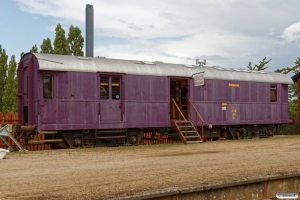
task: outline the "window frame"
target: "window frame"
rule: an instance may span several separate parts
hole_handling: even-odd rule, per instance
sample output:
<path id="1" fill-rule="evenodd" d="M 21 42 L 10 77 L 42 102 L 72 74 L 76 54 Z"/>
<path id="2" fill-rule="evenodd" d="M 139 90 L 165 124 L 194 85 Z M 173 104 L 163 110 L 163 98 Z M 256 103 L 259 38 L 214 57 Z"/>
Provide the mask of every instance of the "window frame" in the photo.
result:
<path id="1" fill-rule="evenodd" d="M 100 89 L 100 100 L 121 100 L 121 88 L 122 76 L 115 75 L 101 74 L 100 75 L 99 79 Z M 105 83 L 108 83 L 108 86 L 104 88 L 103 88 L 103 86 L 100 85 L 104 82 L 100 80 L 104 79 L 102 78 L 106 78 L 109 80 Z M 103 98 L 101 90 L 103 91 L 103 89 L 104 89 L 109 92 L 108 93 L 107 98 Z M 115 83 L 117 82 L 113 80 L 119 79 L 118 80 L 118 83 Z M 113 84 L 119 84 L 117 86 L 113 86 Z M 117 94 L 120 97 L 118 98 L 117 99 Z M 116 97 L 113 97 L 114 96 Z"/>
<path id="2" fill-rule="evenodd" d="M 277 95 L 278 90 L 277 89 L 277 85 L 273 84 L 271 84 L 270 87 L 270 102 L 277 102 L 277 97 L 278 93 Z M 272 97 L 272 92 L 274 95 L 273 99 Z"/>
<path id="3" fill-rule="evenodd" d="M 102 100 L 106 100 L 110 99 L 110 76 L 100 75 L 100 99 Z M 103 97 L 102 94 L 103 96 L 102 92 L 105 92 L 102 90 L 105 90 L 106 94 L 106 98 Z M 103 78 L 107 78 L 107 82 L 103 82 L 102 80 Z M 105 84 L 105 87 L 101 85 L 103 84 L 101 83 L 106 84 L 108 85 L 106 86 Z"/>
<path id="4" fill-rule="evenodd" d="M 120 91 L 121 93 L 121 78 L 116 76 L 112 76 L 110 77 L 111 79 L 111 100 L 120 100 L 121 96 Z M 114 85 L 113 80 L 114 79 L 118 79 L 119 82 L 118 83 L 117 87 L 119 98 L 114 97 L 112 96 L 116 96 L 118 95 L 113 92 L 116 90 L 113 90 L 117 88 L 114 88 L 113 83 Z"/>
<path id="5" fill-rule="evenodd" d="M 43 74 L 43 80 L 42 78 L 43 88 L 43 98 L 46 99 L 53 99 L 54 97 L 54 74 L 52 74 L 46 73 L 48 74 Z M 45 86 L 47 85 L 44 81 L 46 76 L 51 77 L 51 79 L 50 86 L 51 84 L 49 91 L 50 95 L 46 95 L 45 89 L 46 91 Z"/>

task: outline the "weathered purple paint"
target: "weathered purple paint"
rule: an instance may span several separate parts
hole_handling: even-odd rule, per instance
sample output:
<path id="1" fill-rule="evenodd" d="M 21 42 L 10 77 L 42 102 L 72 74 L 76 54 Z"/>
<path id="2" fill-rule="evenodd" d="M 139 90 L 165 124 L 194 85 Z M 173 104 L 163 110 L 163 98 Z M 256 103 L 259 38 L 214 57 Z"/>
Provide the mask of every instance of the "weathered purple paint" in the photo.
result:
<path id="1" fill-rule="evenodd" d="M 121 92 L 119 100 L 100 100 L 100 78 L 101 74 L 90 72 L 75 72 L 39 71 L 37 59 L 32 54 L 28 54 L 21 61 L 18 68 L 19 86 L 19 93 L 24 94 L 19 96 L 19 121 L 23 124 L 23 116 L 22 109 L 28 99 L 28 105 L 32 105 L 29 123 L 38 125 L 38 131 L 45 130 L 71 130 L 125 128 L 168 127 L 172 126 L 170 122 L 170 77 L 160 77 L 136 75 L 126 75 L 106 74 L 106 76 L 116 76 L 120 77 Z M 270 102 L 270 83 L 217 80 L 206 80 L 205 86 L 194 87 L 192 78 L 185 78 L 189 79 L 188 96 L 194 104 L 204 119 L 206 125 L 263 124 L 288 123 L 287 103 L 288 99 L 287 85 L 273 83 L 277 86 L 277 102 Z M 54 74 L 54 99 L 44 99 L 43 94 L 43 83 L 42 79 L 44 74 Z M 29 78 L 29 88 L 32 87 L 32 92 L 25 95 L 26 92 L 25 79 L 26 70 L 23 66 L 28 66 Z M 189 105 L 188 110 L 192 115 L 192 119 L 195 119 L 195 113 Z M 227 103 L 226 110 L 222 110 L 222 103 Z M 238 87 L 230 87 L 228 83 L 240 85 Z M 200 120 L 198 120 L 198 125 L 201 125 Z M 29 60 L 29 56 L 33 57 Z"/>
<path id="2" fill-rule="evenodd" d="M 277 102 L 270 102 L 270 83 L 249 82 L 237 81 L 207 80 L 206 86 L 194 87 L 192 82 L 190 80 L 190 98 L 198 110 L 205 120 L 205 125 L 211 124 L 214 125 L 223 125 L 246 124 L 267 124 L 288 123 L 288 113 L 287 108 L 288 96 L 287 85 L 277 84 L 271 84 L 277 86 Z M 236 119 L 232 117 L 233 105 L 236 109 Z M 222 103 L 227 103 L 226 110 L 222 110 Z M 240 85 L 238 87 L 230 87 L 228 83 Z M 193 116 L 195 120 L 195 112 Z"/>

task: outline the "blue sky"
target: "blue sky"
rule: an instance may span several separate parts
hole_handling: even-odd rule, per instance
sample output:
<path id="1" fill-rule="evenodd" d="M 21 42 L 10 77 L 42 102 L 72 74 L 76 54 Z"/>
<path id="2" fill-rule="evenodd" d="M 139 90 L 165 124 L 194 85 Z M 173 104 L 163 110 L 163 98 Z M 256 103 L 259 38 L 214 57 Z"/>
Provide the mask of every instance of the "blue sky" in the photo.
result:
<path id="1" fill-rule="evenodd" d="M 300 53 L 300 18 L 299 14 L 300 0 L 188 0 L 184 1 L 170 0 L 113 0 L 109 1 L 101 0 L 92 0 L 88 1 L 76 0 L 4 0 L 1 5 L 0 12 L 2 16 L 0 20 L 1 29 L 0 34 L 0 43 L 10 57 L 13 53 L 18 61 L 21 52 L 28 52 L 35 43 L 39 48 L 43 40 L 48 37 L 53 41 L 55 36 L 55 27 L 59 22 L 68 34 L 69 25 L 78 26 L 82 31 L 83 36 L 85 36 L 85 4 L 94 4 L 95 23 L 94 56 L 104 56 L 111 58 L 152 61 L 161 61 L 171 63 L 194 64 L 196 59 L 207 59 L 207 64 L 211 66 L 219 66 L 227 68 L 247 68 L 248 62 L 257 63 L 264 57 L 272 58 L 268 70 L 269 71 L 293 65 Z"/>

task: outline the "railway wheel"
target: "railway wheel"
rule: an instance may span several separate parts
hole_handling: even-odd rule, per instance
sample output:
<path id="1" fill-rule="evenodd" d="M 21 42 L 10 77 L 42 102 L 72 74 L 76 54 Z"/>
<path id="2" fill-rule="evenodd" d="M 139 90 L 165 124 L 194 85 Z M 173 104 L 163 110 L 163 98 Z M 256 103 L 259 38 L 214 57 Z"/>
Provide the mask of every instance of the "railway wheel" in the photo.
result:
<path id="1" fill-rule="evenodd" d="M 274 134 L 272 129 L 268 129 L 268 136 L 273 136 Z"/>
<path id="2" fill-rule="evenodd" d="M 70 148 L 70 146 L 64 141 L 60 141 L 62 142 L 47 142 L 44 144 L 48 144 L 51 148 L 52 149 L 63 149 Z"/>
<path id="3" fill-rule="evenodd" d="M 82 138 L 80 137 L 74 137 L 72 141 L 72 146 L 74 147 L 78 147 L 82 146 Z"/>
<path id="4" fill-rule="evenodd" d="M 128 143 L 132 145 L 136 145 L 139 144 L 142 139 L 143 135 L 141 134 L 131 134 L 133 135 L 129 135 L 127 141 Z"/>
<path id="5" fill-rule="evenodd" d="M 137 144 L 138 139 L 137 135 L 131 135 L 129 138 L 129 143 L 132 144 Z"/>

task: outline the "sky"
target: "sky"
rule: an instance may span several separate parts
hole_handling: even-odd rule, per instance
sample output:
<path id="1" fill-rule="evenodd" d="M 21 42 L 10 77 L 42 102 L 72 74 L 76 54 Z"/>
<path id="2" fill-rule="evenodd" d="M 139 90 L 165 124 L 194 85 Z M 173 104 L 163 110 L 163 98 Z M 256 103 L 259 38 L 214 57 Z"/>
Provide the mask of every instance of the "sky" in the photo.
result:
<path id="1" fill-rule="evenodd" d="M 82 31 L 83 38 L 85 35 L 85 12 L 86 4 L 92 4 L 94 8 L 94 56 L 104 56 L 108 58 L 149 61 L 162 61 L 166 63 L 189 64 L 196 64 L 196 59 L 206 59 L 209 66 L 218 66 L 226 68 L 247 68 L 248 63 L 258 64 L 265 57 L 271 60 L 266 71 L 272 71 L 286 67 L 291 67 L 300 55 L 300 17 L 299 12 L 300 0 L 167 0 L 91 0 L 87 1 L 81 0 L 2 0 L 0 7 L 0 44 L 9 56 L 14 55 L 19 62 L 21 52 L 28 52 L 35 43 L 40 49 L 43 39 L 50 38 L 53 44 L 55 36 L 55 28 L 59 22 L 66 31 L 66 36 L 71 25 L 79 27 Z"/>

